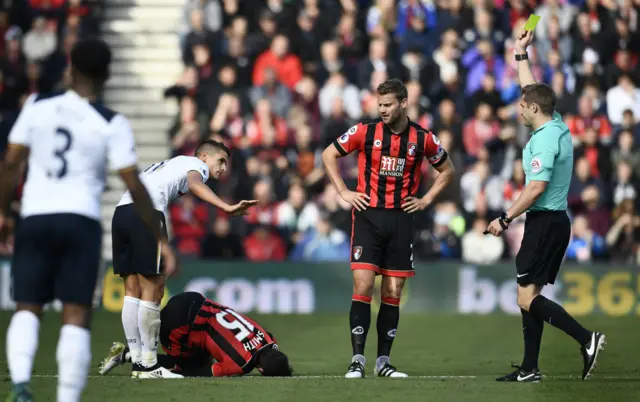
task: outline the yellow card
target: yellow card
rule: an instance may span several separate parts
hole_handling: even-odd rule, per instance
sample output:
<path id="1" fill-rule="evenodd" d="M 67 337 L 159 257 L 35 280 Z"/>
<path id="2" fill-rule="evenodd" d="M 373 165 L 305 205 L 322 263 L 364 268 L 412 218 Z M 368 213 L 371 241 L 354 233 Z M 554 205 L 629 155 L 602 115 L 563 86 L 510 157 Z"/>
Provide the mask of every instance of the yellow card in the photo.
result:
<path id="1" fill-rule="evenodd" d="M 525 31 L 533 31 L 535 28 L 540 19 L 540 17 L 534 14 L 531 14 L 524 27 Z"/>

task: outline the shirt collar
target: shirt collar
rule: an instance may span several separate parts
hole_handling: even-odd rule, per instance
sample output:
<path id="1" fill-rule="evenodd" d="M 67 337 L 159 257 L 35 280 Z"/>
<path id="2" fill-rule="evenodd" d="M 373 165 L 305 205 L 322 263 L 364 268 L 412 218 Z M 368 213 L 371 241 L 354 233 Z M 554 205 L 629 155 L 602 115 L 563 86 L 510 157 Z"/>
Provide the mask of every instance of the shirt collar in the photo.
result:
<path id="1" fill-rule="evenodd" d="M 400 136 L 407 135 L 408 135 L 409 132 L 411 127 L 411 121 L 408 116 L 407 119 L 408 123 L 404 131 L 400 133 L 393 133 L 390 129 L 387 124 L 383 123 L 384 131 L 385 134 L 396 135 Z"/>
<path id="2" fill-rule="evenodd" d="M 531 137 L 545 128 L 552 123 L 557 121 L 558 119 L 559 121 L 560 115 L 556 112 L 554 111 L 552 115 L 552 119 L 547 122 L 541 126 L 537 129 L 533 131 L 532 130 Z"/>

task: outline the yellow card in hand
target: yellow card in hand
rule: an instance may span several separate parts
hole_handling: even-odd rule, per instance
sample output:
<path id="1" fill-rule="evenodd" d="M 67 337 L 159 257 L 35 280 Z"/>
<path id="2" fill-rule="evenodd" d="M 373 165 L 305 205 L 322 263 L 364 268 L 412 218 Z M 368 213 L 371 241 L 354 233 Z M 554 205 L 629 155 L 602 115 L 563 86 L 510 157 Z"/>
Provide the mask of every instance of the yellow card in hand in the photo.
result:
<path id="1" fill-rule="evenodd" d="M 531 14 L 524 27 L 525 31 L 533 31 L 535 28 L 540 19 L 540 17 L 534 14 Z"/>

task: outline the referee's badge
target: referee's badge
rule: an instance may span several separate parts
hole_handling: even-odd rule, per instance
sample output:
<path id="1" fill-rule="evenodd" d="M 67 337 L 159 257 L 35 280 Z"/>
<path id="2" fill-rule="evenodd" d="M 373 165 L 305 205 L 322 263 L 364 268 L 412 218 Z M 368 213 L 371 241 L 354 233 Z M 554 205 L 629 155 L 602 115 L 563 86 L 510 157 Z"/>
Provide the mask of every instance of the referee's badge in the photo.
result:
<path id="1" fill-rule="evenodd" d="M 355 260 L 360 260 L 358 259 L 362 256 L 362 252 L 363 250 L 361 246 L 355 246 L 353 249 L 353 256 Z"/>
<path id="2" fill-rule="evenodd" d="M 542 169 L 542 163 L 540 159 L 541 158 L 533 158 L 531 162 L 531 170 L 533 174 L 535 174 L 539 173 Z"/>
<path id="3" fill-rule="evenodd" d="M 417 144 L 412 142 L 411 142 L 409 143 L 408 144 L 408 151 L 407 151 L 409 156 L 413 156 L 416 154 Z"/>

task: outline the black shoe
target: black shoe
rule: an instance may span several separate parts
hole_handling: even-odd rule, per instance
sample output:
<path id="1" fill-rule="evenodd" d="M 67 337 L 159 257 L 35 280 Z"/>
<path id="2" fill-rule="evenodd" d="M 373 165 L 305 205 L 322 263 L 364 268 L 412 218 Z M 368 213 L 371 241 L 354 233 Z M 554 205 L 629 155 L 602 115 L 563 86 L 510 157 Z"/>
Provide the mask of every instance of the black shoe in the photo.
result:
<path id="1" fill-rule="evenodd" d="M 347 372 L 345 376 L 345 378 L 363 378 L 365 377 L 364 370 L 365 369 L 363 365 L 360 361 L 354 360 L 350 365 Z"/>
<path id="2" fill-rule="evenodd" d="M 584 366 L 583 368 L 582 379 L 584 380 L 588 379 L 596 367 L 596 363 L 599 353 L 603 350 L 606 343 L 606 339 L 604 334 L 597 332 L 593 332 L 590 339 L 586 344 L 582 346 L 580 351 L 583 357 Z"/>
<path id="3" fill-rule="evenodd" d="M 497 378 L 496 381 L 501 382 L 538 382 L 542 381 L 542 375 L 537 368 L 531 371 L 527 371 L 523 370 L 520 366 L 516 366 L 516 370 L 502 377 Z"/>

